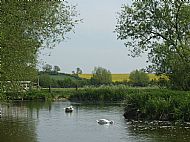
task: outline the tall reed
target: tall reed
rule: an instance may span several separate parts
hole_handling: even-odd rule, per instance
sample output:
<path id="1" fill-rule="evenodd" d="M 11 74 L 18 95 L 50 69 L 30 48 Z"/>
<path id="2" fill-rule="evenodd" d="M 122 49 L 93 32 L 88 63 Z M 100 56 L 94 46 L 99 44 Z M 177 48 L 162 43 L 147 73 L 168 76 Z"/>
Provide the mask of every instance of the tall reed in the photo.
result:
<path id="1" fill-rule="evenodd" d="M 72 100 L 94 102 L 102 101 L 106 102 L 115 101 L 120 101 L 124 100 L 127 93 L 128 87 L 127 87 L 123 85 L 118 85 L 120 86 L 108 86 L 92 87 L 87 87 L 79 90 L 73 93 L 74 94 L 70 96 L 71 101 Z"/>
<path id="2" fill-rule="evenodd" d="M 164 90 L 158 89 L 149 90 L 151 89 L 144 90 L 140 90 L 138 93 L 134 93 L 126 96 L 125 105 L 125 115 L 124 113 L 125 118 L 130 119 L 151 120 L 162 120 L 177 121 L 175 120 L 182 121 L 190 121 L 190 92 L 180 91 L 175 91 L 163 89 Z"/>

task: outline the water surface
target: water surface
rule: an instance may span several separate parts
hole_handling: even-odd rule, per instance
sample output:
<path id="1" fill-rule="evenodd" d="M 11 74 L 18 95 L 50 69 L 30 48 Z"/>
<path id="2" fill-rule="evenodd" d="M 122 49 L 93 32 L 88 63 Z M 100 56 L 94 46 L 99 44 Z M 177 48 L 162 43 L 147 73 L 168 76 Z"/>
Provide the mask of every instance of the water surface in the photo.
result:
<path id="1" fill-rule="evenodd" d="M 55 102 L 51 103 L 45 102 L 16 102 L 12 103 L 1 103 L 0 105 L 3 109 L 2 112 L 2 116 L 0 119 L 0 142 L 166 142 L 189 142 L 190 138 L 190 128 L 186 128 L 182 127 L 178 128 L 174 127 L 147 127 L 143 125 L 134 125 L 125 121 L 122 115 L 123 113 L 123 109 L 122 105 L 116 104 L 101 104 L 95 105 L 83 104 L 67 102 Z M 113 125 L 100 125 L 96 123 L 96 119 L 104 118 L 115 121 Z M 64 108 L 70 105 L 73 105 L 74 109 L 73 113 L 65 113 Z"/>

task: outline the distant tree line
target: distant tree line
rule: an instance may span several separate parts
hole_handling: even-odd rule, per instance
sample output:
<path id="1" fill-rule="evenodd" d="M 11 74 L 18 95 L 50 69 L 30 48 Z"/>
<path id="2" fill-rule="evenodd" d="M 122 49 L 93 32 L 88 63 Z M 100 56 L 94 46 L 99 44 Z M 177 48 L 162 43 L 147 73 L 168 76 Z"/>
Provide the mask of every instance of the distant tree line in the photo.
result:
<path id="1" fill-rule="evenodd" d="M 85 85 L 89 85 L 90 80 L 89 82 L 87 79 L 83 79 L 79 77 L 79 74 L 82 74 L 82 68 L 81 70 L 78 66 L 76 69 L 76 71 L 72 71 L 72 74 L 63 73 L 59 73 L 60 69 L 60 67 L 56 65 L 57 66 L 53 66 L 49 64 L 46 64 L 42 67 L 42 71 L 39 71 L 39 84 L 41 87 L 45 87 L 45 88 L 49 87 L 60 88 L 68 88 L 83 87 Z M 57 76 L 55 75 L 64 77 L 64 79 L 54 79 L 53 76 Z"/>
<path id="2" fill-rule="evenodd" d="M 45 64 L 42 68 L 42 70 L 44 73 L 53 74 L 58 74 L 60 70 L 60 67 L 56 65 L 54 66 L 53 66 L 49 64 Z"/>
<path id="3" fill-rule="evenodd" d="M 50 87 L 48 86 L 59 88 L 68 88 L 83 87 L 89 85 L 97 86 L 104 85 L 115 85 L 122 84 L 135 87 L 135 86 L 140 87 L 155 86 L 164 87 L 168 87 L 169 85 L 169 80 L 163 77 L 161 77 L 157 80 L 150 80 L 148 73 L 145 72 L 145 70 L 136 70 L 131 72 L 129 76 L 129 80 L 118 82 L 119 81 L 113 82 L 112 81 L 112 76 L 110 71 L 104 68 L 100 67 L 95 67 L 93 71 L 92 70 L 92 75 L 91 79 L 87 79 L 81 78 L 78 76 L 78 73 L 82 73 L 82 70 L 79 68 L 77 68 L 76 72 L 71 74 L 61 73 L 54 71 L 55 67 L 54 65 L 54 69 L 49 65 L 45 65 L 43 69 L 43 71 L 39 72 L 39 82 L 41 87 Z M 65 76 L 64 78 L 60 79 L 59 78 L 55 79 L 56 76 Z"/>

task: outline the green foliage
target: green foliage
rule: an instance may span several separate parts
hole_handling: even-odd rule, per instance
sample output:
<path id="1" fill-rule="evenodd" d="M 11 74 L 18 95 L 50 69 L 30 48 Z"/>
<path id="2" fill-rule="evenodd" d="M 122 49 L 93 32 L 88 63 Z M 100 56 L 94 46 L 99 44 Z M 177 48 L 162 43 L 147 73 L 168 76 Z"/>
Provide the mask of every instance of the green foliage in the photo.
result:
<path id="1" fill-rule="evenodd" d="M 40 72 L 39 74 L 39 78 L 40 86 L 44 88 L 46 88 L 50 86 L 56 88 L 71 88 L 82 87 L 86 85 L 89 85 L 90 83 L 91 82 L 86 79 L 83 79 L 77 76 L 63 73 L 59 73 L 55 74 L 55 72 L 45 73 L 47 72 Z"/>
<path id="2" fill-rule="evenodd" d="M 2 0 L 0 4 L 1 8 L 0 15 L 1 13 L 0 19 L 1 23 L 0 30 L 0 42 L 1 46 L 0 51 L 0 79 L 2 87 L 8 81 L 14 82 L 19 81 L 28 80 L 32 81 L 37 75 L 36 70 L 37 56 L 41 47 L 52 47 L 58 42 L 65 39 L 65 34 L 73 29 L 78 20 L 74 18 L 78 15 L 75 10 L 75 6 L 70 6 L 64 1 L 37 1 L 33 0 L 27 1 L 17 1 L 19 0 L 11 1 L 6 1 Z M 15 86 L 19 83 L 15 83 L 14 86 Z"/>
<path id="3" fill-rule="evenodd" d="M 131 72 L 129 76 L 130 84 L 132 84 L 134 86 L 139 86 L 143 87 L 148 86 L 149 81 L 149 77 L 148 74 L 140 70 L 141 71 L 136 70 L 132 72 Z"/>
<path id="4" fill-rule="evenodd" d="M 6 101 L 19 100 L 46 100 L 46 97 L 50 94 L 40 91 L 31 91 L 29 92 L 8 92 L 1 94 L 0 95 L 0 100 Z"/>
<path id="5" fill-rule="evenodd" d="M 56 65 L 53 67 L 53 66 L 49 64 L 45 64 L 44 66 L 43 64 L 42 71 L 41 72 L 50 74 L 54 75 L 58 75 L 59 70 L 60 72 L 60 67 Z"/>
<path id="6" fill-rule="evenodd" d="M 59 70 L 60 72 L 60 67 L 58 66 L 54 66 L 53 72 L 54 70 L 55 74 L 58 74 Z"/>
<path id="7" fill-rule="evenodd" d="M 124 100 L 125 96 L 126 96 L 128 87 L 123 85 L 120 85 L 116 86 L 109 86 L 91 87 L 86 87 L 82 89 L 80 89 L 73 93 L 70 97 L 71 100 L 81 101 L 92 102 L 101 102 L 99 101 L 106 102 L 118 102 Z"/>
<path id="8" fill-rule="evenodd" d="M 39 77 L 39 85 L 42 87 L 46 87 L 46 88 L 50 86 L 51 86 L 53 81 L 52 80 L 48 74 L 41 74 Z"/>
<path id="9" fill-rule="evenodd" d="M 190 112 L 189 114 L 190 106 L 190 92 L 177 91 L 173 91 L 164 89 L 163 90 L 159 89 L 145 89 L 134 92 L 126 96 L 125 107 L 125 112 L 124 116 L 128 119 L 150 120 L 157 120 L 182 121 L 190 121 Z"/>
<path id="10" fill-rule="evenodd" d="M 105 69 L 101 67 L 95 67 L 93 73 L 93 77 L 92 75 L 91 80 L 92 84 L 97 85 L 106 84 L 110 84 L 112 82 L 112 78 L 111 73 L 110 71 Z"/>
<path id="11" fill-rule="evenodd" d="M 190 88 L 190 31 L 190 4 L 189 0 L 163 0 L 165 1 L 157 0 L 134 0 L 131 6 L 124 5 L 118 19 L 118 23 L 116 27 L 116 31 L 118 34 L 118 39 L 125 40 L 125 46 L 130 50 L 133 57 L 137 56 L 146 51 L 149 52 L 148 56 L 149 60 L 152 64 L 148 69 L 159 74 L 165 73 L 171 81 L 171 86 L 178 89 L 189 90 Z"/>
<path id="12" fill-rule="evenodd" d="M 70 74 L 62 73 L 55 74 L 54 72 L 51 72 L 47 74 L 53 79 L 56 80 L 64 80 L 66 78 L 71 78 L 73 80 L 80 80 L 81 78 L 77 76 L 74 76 Z M 40 74 L 44 74 L 46 72 L 40 72 Z"/>
<path id="13" fill-rule="evenodd" d="M 58 83 L 60 87 L 70 88 L 75 87 L 76 87 L 76 82 L 74 81 L 70 78 L 66 78 L 63 80 L 58 80 Z"/>
<path id="14" fill-rule="evenodd" d="M 82 74 L 82 69 L 81 69 L 78 67 L 77 66 L 76 73 L 77 74 Z"/>
<path id="15" fill-rule="evenodd" d="M 81 70 L 78 66 L 76 69 L 76 73 L 75 71 L 72 71 L 72 75 L 78 77 L 79 77 L 80 74 L 81 76 L 82 72 L 82 68 Z"/>
<path id="16" fill-rule="evenodd" d="M 43 72 L 50 73 L 52 70 L 52 65 L 46 64 L 42 67 L 43 71 Z"/>
<path id="17" fill-rule="evenodd" d="M 169 88 L 170 82 L 170 80 L 160 77 L 157 82 L 159 87 L 164 88 Z"/>
<path id="18" fill-rule="evenodd" d="M 51 94 L 46 92 L 40 91 L 36 91 L 38 90 L 34 91 L 31 91 L 24 94 L 23 99 L 24 100 L 48 100 L 51 96 Z"/>

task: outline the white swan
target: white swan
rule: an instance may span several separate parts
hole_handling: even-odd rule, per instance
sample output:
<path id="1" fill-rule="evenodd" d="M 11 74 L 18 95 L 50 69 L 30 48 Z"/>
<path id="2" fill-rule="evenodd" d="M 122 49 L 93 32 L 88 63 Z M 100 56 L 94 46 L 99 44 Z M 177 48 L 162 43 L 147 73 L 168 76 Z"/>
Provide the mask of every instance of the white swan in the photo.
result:
<path id="1" fill-rule="evenodd" d="M 95 121 L 97 122 L 97 123 L 101 125 L 108 124 L 113 124 L 115 122 L 111 120 L 112 121 L 105 119 L 100 119 Z"/>
<path id="2" fill-rule="evenodd" d="M 75 109 L 71 106 L 64 108 L 65 110 L 65 112 L 71 112 Z"/>

